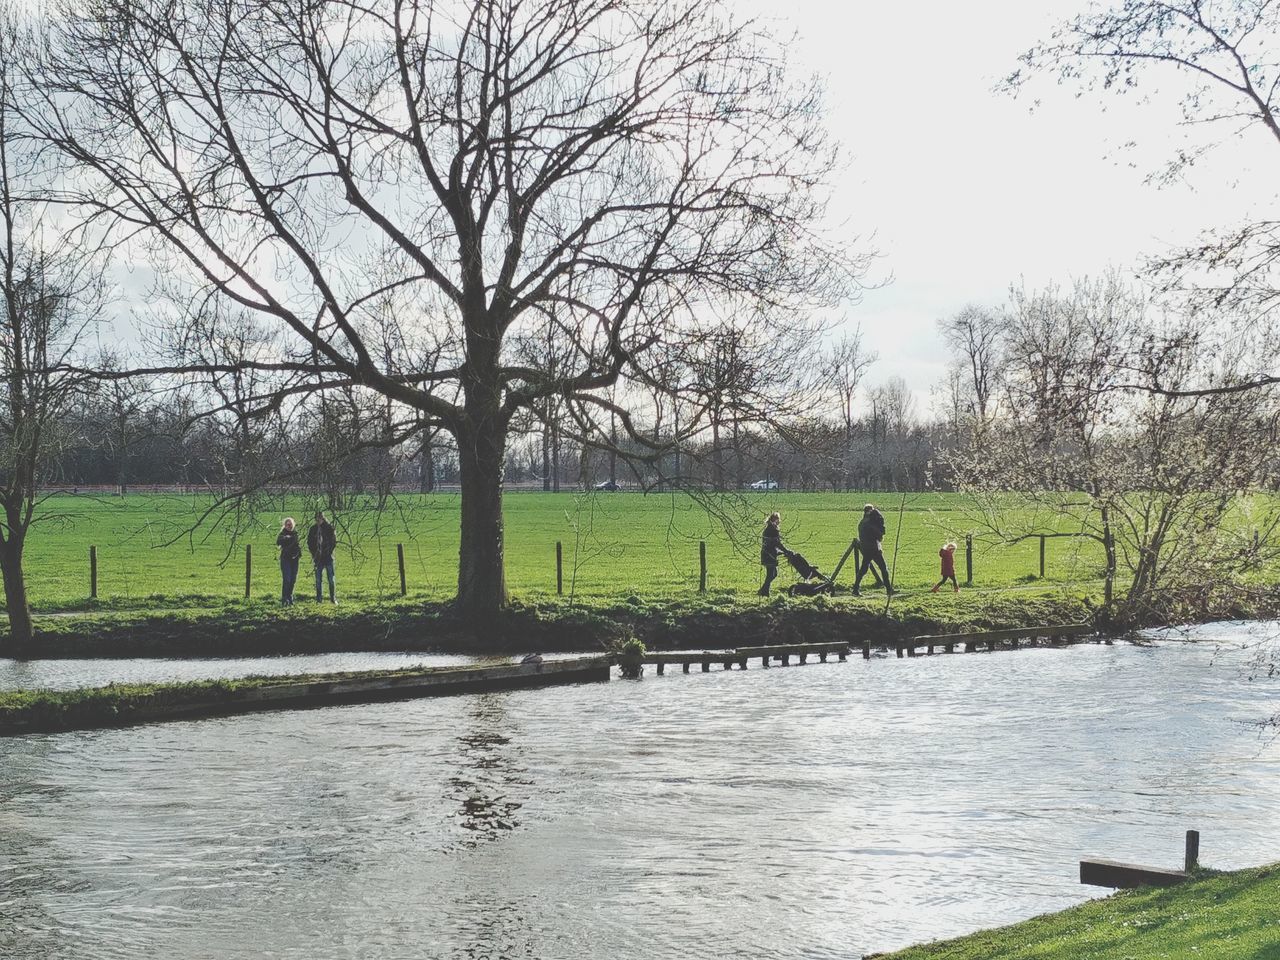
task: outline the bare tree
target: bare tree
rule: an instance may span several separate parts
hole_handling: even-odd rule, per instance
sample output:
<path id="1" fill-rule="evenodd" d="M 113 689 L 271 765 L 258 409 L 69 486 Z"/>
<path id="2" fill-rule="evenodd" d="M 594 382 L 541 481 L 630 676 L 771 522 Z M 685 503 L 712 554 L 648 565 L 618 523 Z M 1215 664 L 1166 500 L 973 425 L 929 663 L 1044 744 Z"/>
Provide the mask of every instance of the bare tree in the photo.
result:
<path id="1" fill-rule="evenodd" d="M 1121 93 L 1140 90 L 1150 99 L 1178 102 L 1186 130 L 1216 132 L 1185 144 L 1171 158 L 1163 176 L 1180 177 L 1208 150 L 1239 147 L 1250 139 L 1280 147 L 1280 8 L 1270 0 L 1128 0 L 1115 6 L 1095 8 L 1062 24 L 1047 41 L 1029 50 L 1022 56 L 1023 67 L 1009 78 L 1006 86 L 1017 91 L 1037 73 L 1055 74 L 1061 82 Z M 1194 291 L 1214 307 L 1248 305 L 1244 319 L 1251 324 L 1280 304 L 1280 218 L 1261 215 L 1244 224 L 1226 225 L 1199 244 L 1152 263 L 1153 273 L 1170 290 Z M 1242 365 L 1228 387 L 1216 382 L 1185 384 L 1184 393 L 1247 389 L 1280 381 L 1269 351 Z M 1165 385 L 1146 383 L 1150 389 L 1165 390 Z M 1130 385 L 1143 385 L 1138 377 Z"/>
<path id="2" fill-rule="evenodd" d="M 609 402 L 606 391 L 621 380 L 645 381 L 649 353 L 657 342 L 681 339 L 698 310 L 753 311 L 759 336 L 783 329 L 782 306 L 791 314 L 846 296 L 863 265 L 815 233 L 833 167 L 816 88 L 787 81 L 783 49 L 765 28 L 733 19 L 724 3 L 644 0 L 557 0 L 535 5 L 492 0 L 455 4 L 400 0 L 371 5 L 335 0 L 105 0 L 58 17 L 45 55 L 32 69 L 46 98 L 30 119 L 69 162 L 78 209 L 147 239 L 205 289 L 260 315 L 289 338 L 271 369 L 285 390 L 356 387 L 414 411 L 414 423 L 448 432 L 456 440 L 462 487 L 459 607 L 472 615 L 488 616 L 508 602 L 503 565 L 502 474 L 509 424 L 519 411 L 555 397 L 606 445 L 610 417 L 631 441 L 651 443 L 630 412 Z M 569 349 L 569 370 L 519 364 L 510 344 L 523 333 L 550 326 Z M 373 304 L 390 294 L 413 308 L 398 318 L 403 349 L 386 357 L 372 341 Z M 412 346 L 426 337 L 450 347 L 430 366 Z M 428 386 L 456 387 L 456 401 Z"/>
<path id="3" fill-rule="evenodd" d="M 1105 601 L 1112 616 L 1139 621 L 1150 607 L 1188 588 L 1227 584 L 1256 565 L 1259 543 L 1268 542 L 1278 526 L 1276 511 L 1258 503 L 1252 525 L 1232 520 L 1242 494 L 1259 490 L 1266 480 L 1277 419 L 1275 399 L 1262 389 L 1197 396 L 1179 395 L 1184 386 L 1204 376 L 1208 362 L 1197 322 L 1159 316 L 1139 294 L 1114 278 L 1079 282 L 1067 290 L 1013 291 L 1001 343 L 1008 362 L 1004 368 L 1002 414 L 993 424 L 985 450 L 954 454 L 951 465 L 978 511 L 968 519 L 997 542 L 1011 543 L 1032 537 L 1070 537 L 1099 544 L 1104 558 Z M 1114 593 L 1119 573 L 1129 576 L 1122 597 Z M 1140 383 L 1120 383 L 1141 369 Z"/>
<path id="4" fill-rule="evenodd" d="M 951 317 L 939 321 L 939 328 L 951 352 L 954 365 L 960 374 L 965 396 L 965 418 L 969 423 L 973 443 L 980 445 L 987 424 L 995 412 L 996 389 L 1002 360 L 999 348 L 1000 316 L 994 311 L 972 304 L 966 306 Z"/>
<path id="5" fill-rule="evenodd" d="M 56 233 L 47 214 L 44 170 L 26 129 L 22 128 L 18 106 L 25 93 L 16 75 L 16 65 L 29 53 L 11 11 L 0 8 L 0 296 L 4 300 L 0 322 L 0 564 L 10 627 L 8 642 L 17 650 L 28 648 L 34 636 L 24 572 L 24 550 L 33 522 L 57 519 L 56 511 L 36 512 L 43 499 L 40 488 L 62 442 L 62 422 L 75 405 L 85 381 L 69 371 L 87 331 L 98 317 L 103 295 L 101 261 L 92 253 L 80 254 L 71 238 Z"/>
<path id="6" fill-rule="evenodd" d="M 845 490 L 852 486 L 854 437 L 857 418 L 855 402 L 858 390 L 867 370 L 876 358 L 875 354 L 867 351 L 863 345 L 860 330 L 856 329 L 844 335 L 834 343 L 826 360 L 825 377 L 839 404 L 841 421 L 844 433 L 844 443 L 841 455 L 841 469 Z"/>

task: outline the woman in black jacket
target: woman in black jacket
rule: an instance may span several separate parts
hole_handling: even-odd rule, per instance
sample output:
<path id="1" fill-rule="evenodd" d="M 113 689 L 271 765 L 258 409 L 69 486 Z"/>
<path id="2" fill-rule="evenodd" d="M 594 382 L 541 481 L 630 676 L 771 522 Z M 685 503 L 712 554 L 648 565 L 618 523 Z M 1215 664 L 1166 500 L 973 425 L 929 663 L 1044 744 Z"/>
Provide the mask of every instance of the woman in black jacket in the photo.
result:
<path id="1" fill-rule="evenodd" d="M 281 606 L 291 606 L 293 602 L 293 593 L 298 571 L 301 552 L 299 538 L 293 518 L 286 518 L 277 538 L 277 544 L 280 549 L 280 564 L 282 576 Z"/>
<path id="2" fill-rule="evenodd" d="M 778 555 L 787 553 L 780 536 L 780 516 L 779 512 L 773 512 L 769 516 L 762 534 L 762 542 L 760 560 L 766 571 L 766 576 L 764 582 L 757 592 L 759 596 L 770 596 L 770 586 L 778 573 Z"/>

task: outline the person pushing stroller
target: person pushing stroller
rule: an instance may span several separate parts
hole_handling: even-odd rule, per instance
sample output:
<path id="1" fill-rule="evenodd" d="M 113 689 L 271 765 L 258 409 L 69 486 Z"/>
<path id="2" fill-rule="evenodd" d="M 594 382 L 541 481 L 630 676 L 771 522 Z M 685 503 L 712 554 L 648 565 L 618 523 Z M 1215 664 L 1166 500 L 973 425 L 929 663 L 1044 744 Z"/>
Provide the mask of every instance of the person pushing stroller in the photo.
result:
<path id="1" fill-rule="evenodd" d="M 768 516 L 762 535 L 760 562 L 766 572 L 765 580 L 757 592 L 759 596 L 766 597 L 770 595 L 770 587 L 778 572 L 778 555 L 789 556 L 789 552 L 783 544 L 780 533 L 780 513 L 775 511 Z"/>

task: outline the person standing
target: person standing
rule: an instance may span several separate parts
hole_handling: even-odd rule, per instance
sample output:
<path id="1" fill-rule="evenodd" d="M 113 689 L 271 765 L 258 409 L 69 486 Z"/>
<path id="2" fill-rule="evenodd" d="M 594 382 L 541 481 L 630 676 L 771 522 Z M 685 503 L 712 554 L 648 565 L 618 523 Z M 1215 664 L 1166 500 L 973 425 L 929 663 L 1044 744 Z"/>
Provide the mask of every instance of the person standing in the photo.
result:
<path id="1" fill-rule="evenodd" d="M 758 591 L 758 595 L 766 597 L 770 595 L 770 587 L 778 572 L 778 555 L 787 553 L 780 536 L 780 513 L 774 512 L 768 516 L 762 535 L 760 562 L 765 568 L 766 574 L 764 582 Z"/>
<path id="2" fill-rule="evenodd" d="M 853 591 L 853 595 L 860 595 L 860 582 L 875 563 L 888 595 L 894 594 L 882 550 L 882 543 L 886 530 L 884 516 L 871 504 L 865 504 L 863 512 L 863 516 L 858 525 L 858 540 L 861 551 L 861 560 L 857 572 Z"/>
<path id="3" fill-rule="evenodd" d="M 298 533 L 293 518 L 286 518 L 277 537 L 277 544 L 280 549 L 280 563 L 282 578 L 281 606 L 289 606 L 293 605 L 293 593 L 298 571 L 301 552 Z"/>
<path id="4" fill-rule="evenodd" d="M 334 554 L 336 547 L 336 538 L 334 529 L 320 510 L 315 513 L 315 520 L 307 535 L 307 545 L 315 568 L 315 594 L 317 603 L 322 602 L 322 575 L 327 574 L 329 601 L 336 604 L 335 587 Z"/>
<path id="5" fill-rule="evenodd" d="M 958 593 L 959 588 L 955 572 L 955 560 L 954 556 L 957 545 L 953 542 L 946 542 L 939 551 L 941 566 L 941 579 L 931 590 L 936 593 L 949 579 L 954 587 L 954 592 Z"/>

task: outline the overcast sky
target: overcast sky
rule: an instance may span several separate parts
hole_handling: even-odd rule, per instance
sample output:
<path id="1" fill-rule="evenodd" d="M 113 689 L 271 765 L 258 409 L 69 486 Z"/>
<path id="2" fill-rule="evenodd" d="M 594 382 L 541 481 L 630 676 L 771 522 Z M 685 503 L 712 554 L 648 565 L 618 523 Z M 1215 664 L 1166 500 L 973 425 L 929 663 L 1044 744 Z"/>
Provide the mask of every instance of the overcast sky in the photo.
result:
<path id="1" fill-rule="evenodd" d="M 992 88 L 1018 66 L 1017 55 L 1050 33 L 1055 22 L 1087 7 L 1083 0 L 929 0 L 912 4 L 856 0 L 792 0 L 767 4 L 771 16 L 781 17 L 797 31 L 796 63 L 826 78 L 832 130 L 846 143 L 850 171 L 838 190 L 834 213 L 848 237 L 874 234 L 879 279 L 892 278 L 848 312 L 880 359 L 868 377 L 873 385 L 896 373 L 905 377 L 923 403 L 942 368 L 945 353 L 935 334 L 935 320 L 971 301 L 997 304 L 1018 277 L 1034 285 L 1117 267 L 1135 270 L 1143 257 L 1192 240 L 1206 227 L 1230 225 L 1271 195 L 1260 161 L 1250 168 L 1251 147 L 1263 148 L 1262 139 L 1219 151 L 1192 171 L 1192 182 L 1160 187 L 1145 182 L 1189 135 L 1177 125 L 1179 113 L 1167 93 L 1178 90 L 1178 78 L 1161 73 L 1161 99 L 1084 93 L 1044 77 L 1016 99 Z"/>

